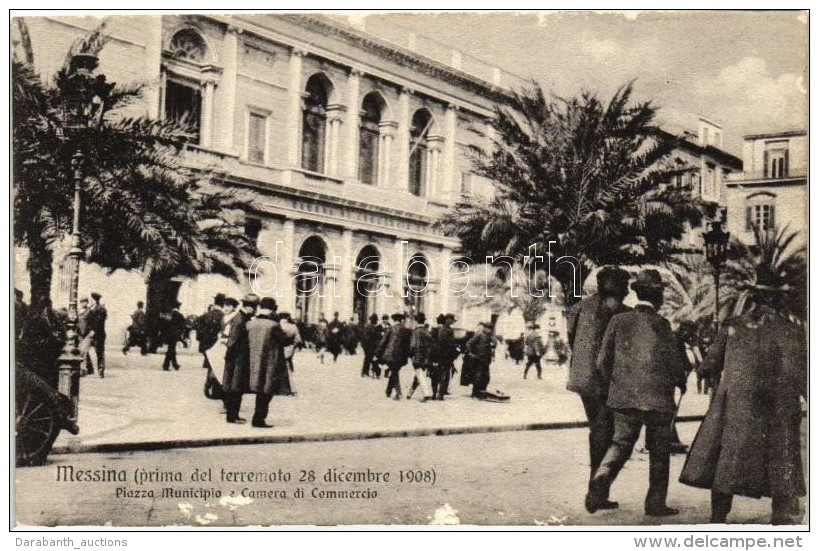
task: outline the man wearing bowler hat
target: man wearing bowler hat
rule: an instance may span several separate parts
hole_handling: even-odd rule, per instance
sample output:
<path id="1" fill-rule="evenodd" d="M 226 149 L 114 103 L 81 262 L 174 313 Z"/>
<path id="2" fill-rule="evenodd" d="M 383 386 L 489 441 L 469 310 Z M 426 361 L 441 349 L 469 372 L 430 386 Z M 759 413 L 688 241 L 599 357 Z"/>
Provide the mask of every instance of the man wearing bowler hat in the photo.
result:
<path id="1" fill-rule="evenodd" d="M 247 322 L 246 327 L 248 335 L 249 357 L 249 392 L 256 394 L 255 407 L 251 426 L 258 428 L 269 428 L 273 426 L 266 423 L 270 401 L 275 394 L 290 394 L 288 373 L 285 365 L 284 346 L 286 338 L 279 324 L 274 318 L 277 308 L 277 302 L 272 297 L 263 297 L 259 304 L 258 315 Z"/>
<path id="2" fill-rule="evenodd" d="M 590 482 L 585 504 L 587 510 L 592 513 L 605 506 L 611 485 L 630 456 L 643 426 L 646 426 L 646 446 L 649 452 L 649 487 L 644 504 L 645 515 L 662 517 L 678 514 L 678 510 L 667 506 L 666 502 L 669 478 L 670 446 L 673 416 L 676 409 L 674 393 L 677 386 L 684 394 L 686 389 L 686 360 L 668 321 L 656 312 L 663 302 L 663 283 L 658 270 L 648 269 L 640 272 L 636 280 L 631 286 L 639 299 L 633 310 L 613 316 L 605 331 L 596 362 L 596 368 L 603 388 L 608 390 L 607 406 L 614 411 L 614 434 L 612 442 Z"/>
<path id="3" fill-rule="evenodd" d="M 239 416 L 241 406 L 242 394 L 249 391 L 250 365 L 250 352 L 247 328 L 247 324 L 254 315 L 260 299 L 257 295 L 250 293 L 241 300 L 241 308 L 224 329 L 228 334 L 226 345 L 225 364 L 222 383 L 225 396 L 224 401 L 226 409 L 227 422 L 234 424 L 243 424 L 247 421 Z"/>
<path id="4" fill-rule="evenodd" d="M 370 324 L 365 327 L 362 333 L 361 343 L 364 351 L 364 357 L 361 374 L 362 377 L 369 377 L 376 374 L 380 369 L 376 371 L 377 363 L 375 356 L 375 352 L 380 342 L 384 332 L 379 324 L 379 318 L 377 314 L 372 314 L 369 318 Z"/>

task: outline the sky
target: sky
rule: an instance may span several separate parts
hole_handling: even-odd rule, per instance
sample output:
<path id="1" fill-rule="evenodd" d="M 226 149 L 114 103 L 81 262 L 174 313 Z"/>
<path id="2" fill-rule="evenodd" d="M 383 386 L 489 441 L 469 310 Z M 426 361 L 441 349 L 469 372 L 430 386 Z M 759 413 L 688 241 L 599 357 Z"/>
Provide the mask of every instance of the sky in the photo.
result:
<path id="1" fill-rule="evenodd" d="M 413 31 L 527 79 L 532 78 L 557 95 L 572 95 L 583 89 L 598 93 L 603 98 L 610 97 L 617 88 L 634 78 L 636 100 L 650 100 L 660 108 L 659 123 L 670 131 L 695 130 L 699 115 L 723 125 L 725 150 L 740 156 L 743 135 L 807 128 L 808 16 L 802 12 L 723 11 L 529 12 L 440 13 L 385 13 L 346 15 L 351 24 L 384 37 L 393 31 Z"/>

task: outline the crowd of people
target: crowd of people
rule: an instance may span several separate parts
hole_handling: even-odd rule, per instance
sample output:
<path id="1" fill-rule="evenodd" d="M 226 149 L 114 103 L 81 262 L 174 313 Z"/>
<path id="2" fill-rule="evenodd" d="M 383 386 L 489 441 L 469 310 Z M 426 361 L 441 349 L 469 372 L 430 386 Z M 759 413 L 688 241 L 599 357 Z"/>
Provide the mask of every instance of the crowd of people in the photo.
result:
<path id="1" fill-rule="evenodd" d="M 675 437 L 674 422 L 691 368 L 697 368 L 699 380 L 717 381 L 709 409 L 688 453 L 680 478 L 681 483 L 711 490 L 711 522 L 726 523 L 734 495 L 772 498 L 772 524 L 799 523 L 799 497 L 806 495 L 800 445 L 801 397 L 808 395 L 804 331 L 778 314 L 779 300 L 788 289 L 775 286 L 769 274 L 759 273 L 754 284 L 747 286 L 745 307 L 740 316 L 726 322 L 703 359 L 673 333 L 669 322 L 657 312 L 663 302 L 663 281 L 657 270 L 643 270 L 630 285 L 639 300 L 632 309 L 622 303 L 628 293 L 630 276 L 622 269 L 607 266 L 598 273 L 598 292 L 573 306 L 569 313 L 569 342 L 572 352 L 567 388 L 579 394 L 588 419 L 590 474 L 584 507 L 591 513 L 620 506 L 610 499 L 611 488 L 638 440 L 642 427 L 646 427 L 646 445 L 649 455 L 649 485 L 644 504 L 645 515 L 663 517 L 678 514 L 679 510 L 667 505 L 671 451 Z"/>

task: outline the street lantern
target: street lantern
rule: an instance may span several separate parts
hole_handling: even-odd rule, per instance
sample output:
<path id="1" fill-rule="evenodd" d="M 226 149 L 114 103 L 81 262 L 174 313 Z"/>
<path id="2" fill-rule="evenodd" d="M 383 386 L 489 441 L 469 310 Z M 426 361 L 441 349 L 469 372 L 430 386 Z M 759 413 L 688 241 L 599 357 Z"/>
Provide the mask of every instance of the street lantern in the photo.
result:
<path id="1" fill-rule="evenodd" d="M 730 233 L 722 230 L 722 221 L 713 221 L 711 224 L 711 230 L 703 235 L 706 258 L 713 268 L 715 291 L 715 302 L 714 321 L 715 329 L 719 329 L 719 291 L 721 267 L 727 256 Z"/>
<path id="2" fill-rule="evenodd" d="M 80 369 L 84 359 L 79 347 L 77 328 L 78 316 L 77 307 L 79 276 L 79 264 L 82 254 L 80 235 L 81 192 L 83 157 L 83 145 L 82 134 L 90 127 L 100 122 L 104 103 L 114 85 L 106 84 L 104 75 L 93 77 L 92 74 L 98 64 L 98 58 L 90 54 L 77 54 L 72 57 L 67 75 L 59 84 L 63 97 L 61 127 L 63 140 L 74 139 L 77 145 L 71 160 L 72 176 L 74 184 L 71 246 L 68 254 L 69 272 L 69 298 L 65 345 L 59 360 L 58 391 L 71 399 L 73 406 L 72 421 L 76 422 L 78 409 Z"/>

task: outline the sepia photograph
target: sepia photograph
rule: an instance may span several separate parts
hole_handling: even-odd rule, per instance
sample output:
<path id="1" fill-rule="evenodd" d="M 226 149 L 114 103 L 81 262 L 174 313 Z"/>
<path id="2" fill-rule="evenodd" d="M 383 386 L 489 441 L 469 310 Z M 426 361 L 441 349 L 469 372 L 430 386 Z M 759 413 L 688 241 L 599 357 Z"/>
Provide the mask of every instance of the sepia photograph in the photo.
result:
<path id="1" fill-rule="evenodd" d="M 800 547 L 808 529 L 808 10 L 224 11 L 10 11 L 10 245 L 13 342 L 10 531 L 108 529 L 101 541 L 77 533 L 63 543 L 50 533 L 16 534 L 15 546 L 127 547 L 118 530 L 305 529 L 525 529 L 547 531 L 711 529 L 702 546 L 690 533 L 671 542 L 627 541 L 629 547 Z M 771 532 L 730 546 L 733 530 Z"/>

